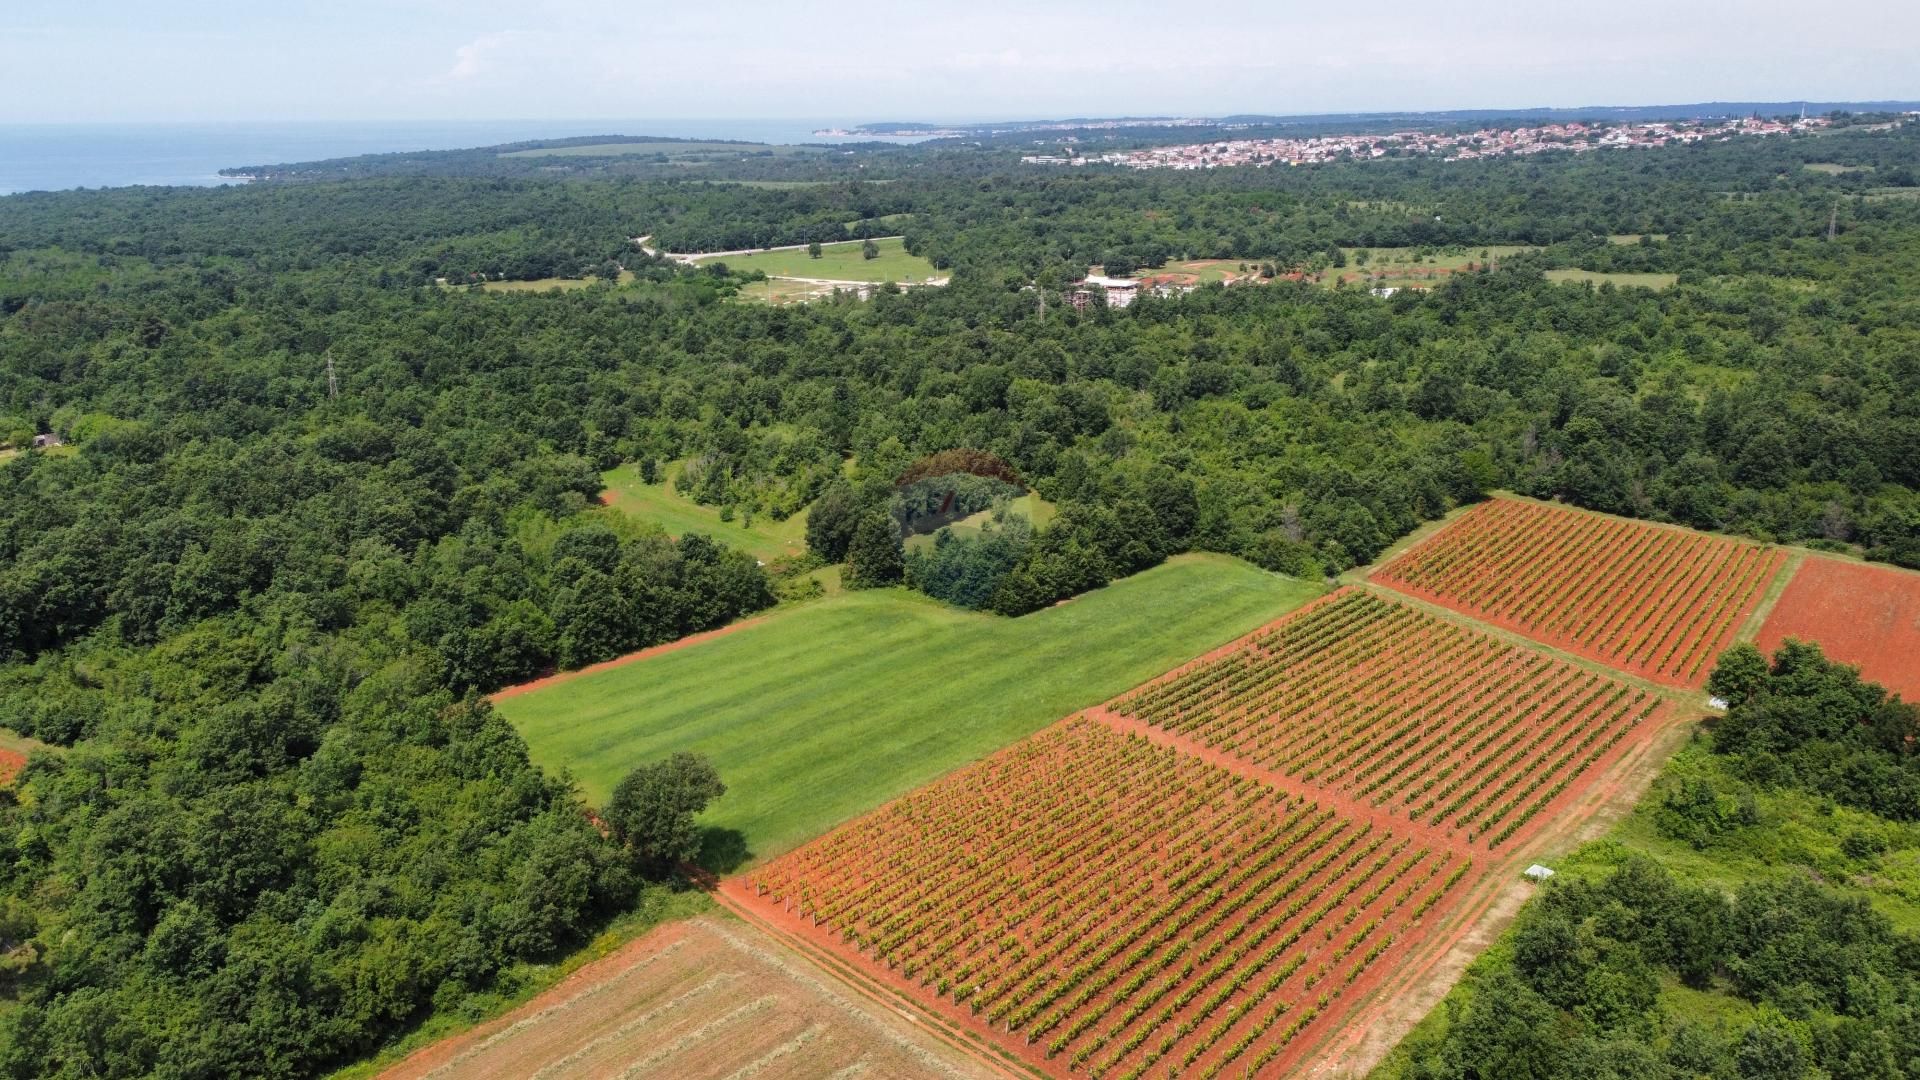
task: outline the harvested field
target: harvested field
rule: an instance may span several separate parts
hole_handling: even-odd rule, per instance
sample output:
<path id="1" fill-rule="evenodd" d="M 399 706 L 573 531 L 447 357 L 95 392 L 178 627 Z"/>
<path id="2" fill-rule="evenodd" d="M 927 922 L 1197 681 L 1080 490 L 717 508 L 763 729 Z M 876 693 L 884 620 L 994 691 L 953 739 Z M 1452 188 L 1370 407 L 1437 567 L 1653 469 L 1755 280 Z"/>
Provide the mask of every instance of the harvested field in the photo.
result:
<path id="1" fill-rule="evenodd" d="M 1784 551 L 1749 542 L 1503 497 L 1486 502 L 1374 573 L 1370 580 L 1667 686 L 1701 687 L 1715 658 L 1731 643 L 1787 557 Z"/>
<path id="2" fill-rule="evenodd" d="M 1829 657 L 1860 666 L 1864 677 L 1899 693 L 1909 701 L 1920 701 L 1920 573 L 1860 564 L 1815 556 L 1805 560 L 1761 628 L 1757 644 L 1769 654 L 1788 638 L 1818 642 Z"/>
<path id="3" fill-rule="evenodd" d="M 871 978 L 1053 1075 L 1103 1077 L 1280 1075 L 1386 973 L 1457 894 L 1473 863 L 1462 846 L 1344 814 L 1327 800 L 1282 789 L 1084 715 L 1069 719 L 722 887 L 731 902 L 854 965 Z"/>
<path id="4" fill-rule="evenodd" d="M 1663 703 L 1651 693 L 1363 590 L 1347 589 L 1326 598 L 1228 648 L 1171 674 L 1109 705 L 1111 713 L 1158 728 L 1264 771 L 1357 803 L 1356 813 L 1378 813 L 1491 849 L 1520 835 L 1625 741 L 1653 730 Z"/>
<path id="5" fill-rule="evenodd" d="M 460 1037 L 434 1044 L 381 1075 L 388 1080 L 609 1077 L 743 1078 L 756 1077 L 985 1078 L 1000 1072 L 844 987 L 759 931 L 730 919 L 704 917 L 660 927 L 510 1014 Z"/>

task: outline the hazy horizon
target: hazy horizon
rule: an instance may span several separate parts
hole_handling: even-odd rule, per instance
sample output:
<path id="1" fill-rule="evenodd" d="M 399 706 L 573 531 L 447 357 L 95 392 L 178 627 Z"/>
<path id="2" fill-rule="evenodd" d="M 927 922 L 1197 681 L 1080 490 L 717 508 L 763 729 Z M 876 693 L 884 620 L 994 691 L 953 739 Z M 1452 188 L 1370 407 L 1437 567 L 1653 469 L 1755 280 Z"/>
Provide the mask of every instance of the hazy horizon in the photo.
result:
<path id="1" fill-rule="evenodd" d="M 991 0 L 956 10 L 885 11 L 866 4 L 736 4 L 724 13 L 651 4 L 592 11 L 547 0 L 348 0 L 263 6 L 220 0 L 188 0 L 163 8 L 112 0 L 84 9 L 37 9 L 0 16 L 0 89 L 11 105 L 8 124 L 550 121 L 559 123 L 860 117 L 865 121 L 985 122 L 1118 115 L 1191 116 L 1595 107 L 1729 101 L 1860 101 L 1920 99 L 1910 42 L 1920 37 L 1920 7 L 1845 0 L 1813 17 L 1783 0 L 1690 4 L 1684 11 L 1650 0 L 1622 0 L 1601 17 L 1588 10 L 1520 10 L 1493 0 L 1462 0 L 1442 22 L 1381 11 L 1282 10 L 1271 4 L 1223 3 L 1170 21 L 1159 4 L 1112 0 L 1096 9 L 1037 8 Z"/>

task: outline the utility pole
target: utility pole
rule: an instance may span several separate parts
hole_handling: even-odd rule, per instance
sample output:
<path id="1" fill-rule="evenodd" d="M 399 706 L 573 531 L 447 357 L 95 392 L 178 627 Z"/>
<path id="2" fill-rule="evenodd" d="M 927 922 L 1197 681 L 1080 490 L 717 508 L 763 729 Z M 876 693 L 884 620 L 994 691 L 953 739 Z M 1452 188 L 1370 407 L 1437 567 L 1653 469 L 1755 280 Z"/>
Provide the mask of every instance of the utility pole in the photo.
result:
<path id="1" fill-rule="evenodd" d="M 328 389 L 328 396 L 330 400 L 337 400 L 338 394 L 337 376 L 333 357 L 329 350 L 326 354 L 326 369 Z"/>

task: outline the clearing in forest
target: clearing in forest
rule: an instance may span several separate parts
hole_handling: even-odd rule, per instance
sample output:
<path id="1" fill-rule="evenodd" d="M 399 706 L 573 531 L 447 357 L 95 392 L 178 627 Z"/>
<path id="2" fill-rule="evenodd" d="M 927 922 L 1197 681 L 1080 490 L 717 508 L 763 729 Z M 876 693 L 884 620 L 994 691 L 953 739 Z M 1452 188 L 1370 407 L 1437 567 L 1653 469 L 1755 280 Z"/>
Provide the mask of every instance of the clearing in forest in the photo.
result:
<path id="1" fill-rule="evenodd" d="M 553 772 L 568 770 L 596 804 L 633 765 L 685 749 L 709 755 L 730 788 L 700 819 L 731 852 L 711 849 L 706 861 L 717 868 L 784 850 L 908 790 L 1235 638 L 1316 597 L 1321 589 L 1220 555 L 1188 555 L 1051 608 L 1015 619 L 963 611 L 900 589 L 848 593 L 774 612 L 737 632 L 497 702 L 496 708 L 523 734 L 533 760 Z"/>
<path id="2" fill-rule="evenodd" d="M 863 241 L 858 240 L 823 244 L 821 258 L 812 258 L 804 246 L 775 248 L 742 253 L 687 256 L 695 263 L 720 262 L 733 271 L 762 271 L 770 277 L 868 283 L 893 282 L 909 283 L 924 282 L 945 275 L 925 259 L 907 252 L 902 237 L 888 237 L 873 240 L 879 254 L 871 260 L 863 256 Z"/>
<path id="3" fill-rule="evenodd" d="M 602 502 L 636 518 L 658 523 L 675 539 L 690 533 L 702 533 L 723 545 L 745 551 L 765 563 L 805 554 L 805 533 L 807 514 L 805 510 L 778 521 L 767 515 L 723 519 L 720 509 L 694 501 L 676 490 L 673 481 L 686 463 L 674 462 L 665 466 L 659 479 L 650 484 L 641 477 L 637 464 L 624 464 L 602 473 Z"/>
<path id="4" fill-rule="evenodd" d="M 1787 638 L 1817 642 L 1829 658 L 1860 666 L 1865 679 L 1881 684 L 1912 701 L 1920 701 L 1920 573 L 1814 556 L 1802 563 L 1761 628 L 1757 644 L 1770 655 Z"/>
<path id="5" fill-rule="evenodd" d="M 435 1043 L 382 1074 L 382 1080 L 456 1080 L 500 1077 L 549 1078 L 655 1076 L 707 1080 L 749 1077 L 887 1077 L 968 1080 L 998 1076 L 1000 1071 L 817 971 L 812 964 L 748 926 L 727 918 L 707 916 L 657 928 L 607 958 L 589 965 L 527 1005 L 459 1037 Z"/>
<path id="6" fill-rule="evenodd" d="M 1662 684 L 1684 687 L 1702 686 L 1715 659 L 1732 641 L 1787 557 L 1783 551 L 1750 542 L 1515 499 L 1497 498 L 1482 504 L 1372 574 L 1370 580 Z"/>
<path id="7" fill-rule="evenodd" d="M 1348 815 L 1314 797 L 1280 788 L 1080 715 L 898 801 L 722 888 L 730 903 L 859 969 L 863 975 L 1052 1075 L 1101 1077 L 1278 1075 L 1357 998 L 1394 966 L 1436 907 L 1456 898 L 1473 862 L 1462 849 Z"/>

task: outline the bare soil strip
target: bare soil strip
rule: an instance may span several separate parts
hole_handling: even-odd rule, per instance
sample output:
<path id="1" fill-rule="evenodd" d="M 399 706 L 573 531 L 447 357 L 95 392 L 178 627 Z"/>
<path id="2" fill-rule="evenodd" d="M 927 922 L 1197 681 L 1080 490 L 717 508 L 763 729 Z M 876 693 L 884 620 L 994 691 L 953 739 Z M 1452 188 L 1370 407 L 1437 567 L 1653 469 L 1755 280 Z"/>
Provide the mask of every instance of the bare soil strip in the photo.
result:
<path id="1" fill-rule="evenodd" d="M 979 1080 L 1004 1074 L 972 1058 L 970 1048 L 951 1046 L 901 1015 L 843 995 L 807 962 L 766 940 L 758 931 L 722 916 L 706 916 L 658 928 L 603 959 L 588 965 L 540 997 L 487 1025 L 424 1049 L 382 1074 L 384 1080 L 669 1076 L 694 1080 L 745 1080 L 749 1077 L 881 1076 L 926 1080 Z"/>

